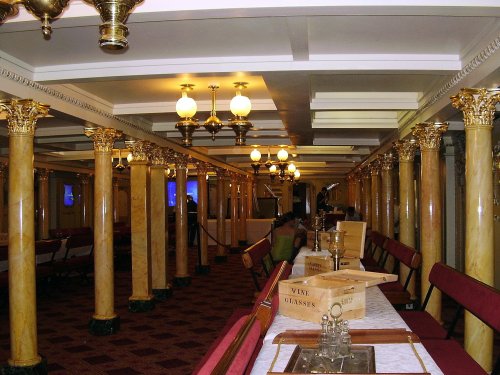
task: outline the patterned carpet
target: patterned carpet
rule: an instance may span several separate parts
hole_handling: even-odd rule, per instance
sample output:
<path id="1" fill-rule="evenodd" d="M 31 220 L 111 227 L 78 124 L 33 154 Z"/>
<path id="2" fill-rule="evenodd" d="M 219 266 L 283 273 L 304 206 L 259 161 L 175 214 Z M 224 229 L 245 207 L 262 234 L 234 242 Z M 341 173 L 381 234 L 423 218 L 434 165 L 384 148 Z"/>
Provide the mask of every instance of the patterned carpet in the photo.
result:
<path id="1" fill-rule="evenodd" d="M 47 293 L 38 293 L 38 316 L 39 352 L 48 359 L 49 372 L 56 375 L 69 374 L 96 374 L 121 375 L 144 374 L 189 374 L 215 338 L 235 308 L 250 307 L 254 292 L 254 288 L 249 272 L 243 267 L 240 255 L 229 255 L 227 263 L 218 265 L 212 262 L 210 275 L 199 276 L 195 274 L 196 252 L 193 248 L 190 252 L 190 268 L 193 278 L 191 286 L 174 289 L 174 295 L 166 301 L 158 303 L 153 311 L 146 313 L 130 313 L 127 308 L 128 298 L 131 294 L 130 265 L 126 260 L 117 266 L 115 286 L 116 309 L 121 319 L 121 329 L 116 335 L 105 337 L 96 337 L 89 334 L 87 324 L 93 312 L 93 286 L 82 282 L 79 277 L 70 278 L 64 285 L 50 287 Z M 5 363 L 9 355 L 8 310 L 4 304 L 0 310 L 0 362 Z M 172 275 L 175 258 L 170 256 L 170 275 Z M 211 260 L 215 249 L 210 249 Z"/>

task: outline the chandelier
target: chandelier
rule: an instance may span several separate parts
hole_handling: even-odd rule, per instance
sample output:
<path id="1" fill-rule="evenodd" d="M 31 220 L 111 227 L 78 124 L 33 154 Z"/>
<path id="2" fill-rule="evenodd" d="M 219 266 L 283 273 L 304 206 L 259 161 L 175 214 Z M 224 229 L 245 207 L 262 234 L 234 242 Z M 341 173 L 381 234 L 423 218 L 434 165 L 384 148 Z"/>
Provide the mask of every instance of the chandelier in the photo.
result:
<path id="1" fill-rule="evenodd" d="M 99 28 L 101 36 L 99 40 L 100 46 L 107 49 L 118 50 L 127 47 L 128 43 L 126 37 L 128 34 L 128 29 L 124 24 L 135 6 L 144 0 L 83 0 L 95 7 L 99 13 L 103 22 Z M 60 16 L 70 0 L 0 0 L 0 24 L 7 18 L 14 16 L 18 13 L 18 4 L 23 4 L 26 10 L 42 22 L 42 32 L 46 40 L 50 38 L 52 31 L 51 22 Z"/>
<path id="2" fill-rule="evenodd" d="M 246 134 L 253 127 L 247 117 L 251 110 L 251 103 L 248 97 L 241 95 L 241 90 L 247 87 L 248 82 L 235 82 L 234 85 L 237 90 L 235 95 L 230 102 L 230 109 L 234 117 L 230 119 L 226 126 L 232 129 L 236 135 L 235 140 L 235 145 L 240 146 L 246 144 Z M 193 89 L 194 85 L 190 84 L 181 84 L 182 97 L 176 102 L 176 111 L 180 118 L 175 126 L 182 136 L 182 144 L 186 147 L 192 146 L 192 141 L 193 133 L 201 127 L 197 119 L 194 117 L 197 111 L 197 105 L 193 98 L 188 97 L 187 93 Z M 205 128 L 212 136 L 213 142 L 215 139 L 215 135 L 225 126 L 217 116 L 216 111 L 216 92 L 219 86 L 215 85 L 211 85 L 208 87 L 211 91 L 211 111 L 210 115 L 204 123 Z"/>
<path id="3" fill-rule="evenodd" d="M 285 180 L 291 182 L 297 182 L 300 178 L 300 171 L 298 170 L 293 162 L 288 162 L 288 152 L 282 147 L 277 154 L 278 161 L 276 162 L 272 161 L 270 154 L 270 149 L 268 149 L 268 158 L 264 165 L 268 169 L 271 181 L 273 182 L 278 174 L 281 183 L 285 182 Z M 250 154 L 250 158 L 252 161 L 251 165 L 255 175 L 258 175 L 262 163 L 260 162 L 261 158 L 261 152 L 255 147 Z"/>

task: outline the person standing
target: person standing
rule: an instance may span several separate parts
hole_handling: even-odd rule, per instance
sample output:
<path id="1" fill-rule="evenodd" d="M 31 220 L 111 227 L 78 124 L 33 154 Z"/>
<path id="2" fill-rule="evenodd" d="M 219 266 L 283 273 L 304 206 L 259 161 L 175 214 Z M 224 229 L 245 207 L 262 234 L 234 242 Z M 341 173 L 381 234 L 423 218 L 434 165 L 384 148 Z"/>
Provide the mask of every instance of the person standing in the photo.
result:
<path id="1" fill-rule="evenodd" d="M 188 195 L 187 198 L 188 225 L 188 246 L 190 247 L 194 246 L 194 240 L 195 240 L 198 228 L 197 215 L 197 203 L 193 199 L 192 195 Z"/>
<path id="2" fill-rule="evenodd" d="M 322 210 L 326 212 L 328 211 L 328 206 L 327 202 L 328 198 L 328 192 L 326 187 L 323 187 L 321 191 L 317 194 L 317 213 L 319 213 L 321 209 Z"/>

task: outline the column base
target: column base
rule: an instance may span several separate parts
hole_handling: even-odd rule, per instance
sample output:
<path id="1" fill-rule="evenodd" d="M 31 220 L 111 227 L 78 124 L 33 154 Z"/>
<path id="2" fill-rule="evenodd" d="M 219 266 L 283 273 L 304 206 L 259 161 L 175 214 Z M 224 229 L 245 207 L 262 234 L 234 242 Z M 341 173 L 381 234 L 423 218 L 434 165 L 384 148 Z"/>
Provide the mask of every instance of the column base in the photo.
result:
<path id="1" fill-rule="evenodd" d="M 1 369 L 1 374 L 4 375 L 44 375 L 48 374 L 47 365 L 47 359 L 42 357 L 41 362 L 35 365 L 29 366 L 12 366 L 8 364 L 3 366 Z"/>
<path id="2" fill-rule="evenodd" d="M 239 240 L 239 246 L 247 246 L 248 244 L 247 240 Z"/>
<path id="3" fill-rule="evenodd" d="M 131 312 L 145 312 L 153 310 L 155 306 L 155 303 L 153 298 L 146 300 L 129 300 L 128 306 L 128 310 Z"/>
<path id="4" fill-rule="evenodd" d="M 120 319 L 117 315 L 113 318 L 109 319 L 97 319 L 93 317 L 89 322 L 89 332 L 96 336 L 106 336 L 114 334 L 118 332 L 120 327 Z"/>
<path id="5" fill-rule="evenodd" d="M 214 259 L 215 263 L 218 264 L 222 264 L 227 262 L 227 255 L 216 255 Z"/>
<path id="6" fill-rule="evenodd" d="M 169 285 L 167 285 L 167 287 L 163 289 L 153 289 L 152 292 L 156 300 L 161 301 L 163 301 L 169 298 L 173 294 L 173 290 L 171 286 Z"/>
<path id="7" fill-rule="evenodd" d="M 191 277 L 189 276 L 186 276 L 182 277 L 174 277 L 173 282 L 174 286 L 183 287 L 191 285 Z"/>
<path id="8" fill-rule="evenodd" d="M 205 275 L 210 273 L 210 265 L 197 265 L 195 268 L 196 274 Z"/>

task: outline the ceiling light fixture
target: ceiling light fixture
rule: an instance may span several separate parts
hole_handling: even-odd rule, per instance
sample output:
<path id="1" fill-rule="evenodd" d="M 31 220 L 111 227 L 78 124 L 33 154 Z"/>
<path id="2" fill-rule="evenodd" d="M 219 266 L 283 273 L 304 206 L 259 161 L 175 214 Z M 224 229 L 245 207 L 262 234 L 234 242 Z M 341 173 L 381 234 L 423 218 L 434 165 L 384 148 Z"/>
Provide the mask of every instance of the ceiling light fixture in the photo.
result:
<path id="1" fill-rule="evenodd" d="M 284 148 L 280 149 L 277 154 L 278 162 L 273 162 L 271 158 L 270 152 L 270 148 L 268 148 L 268 158 L 264 165 L 268 168 L 271 180 L 273 183 L 279 168 L 279 172 L 280 180 L 282 183 L 286 180 L 288 174 L 288 180 L 293 182 L 294 177 L 297 170 L 296 166 L 293 162 L 289 163 L 287 162 L 289 154 Z M 251 165 L 254 171 L 254 175 L 258 175 L 261 164 L 261 155 L 260 151 L 255 147 L 250 154 L 250 158 L 252 161 Z M 300 171 L 299 174 L 300 177 Z"/>
<path id="2" fill-rule="evenodd" d="M 124 24 L 135 6 L 144 0 L 83 0 L 95 7 L 99 13 L 103 22 L 100 26 L 101 37 L 99 41 L 100 46 L 107 49 L 118 50 L 127 47 L 128 43 L 126 37 L 128 34 L 128 29 Z M 27 11 L 37 18 L 42 22 L 42 32 L 45 39 L 50 39 L 52 31 L 51 22 L 59 17 L 66 7 L 70 0 L 0 0 L 0 22 L 3 22 L 6 18 L 14 16 L 18 13 L 18 4 L 23 4 Z"/>
<path id="3" fill-rule="evenodd" d="M 248 97 L 241 95 L 241 90 L 247 87 L 247 82 L 235 82 L 234 84 L 237 89 L 236 96 L 231 100 L 230 109 L 234 117 L 229 120 L 227 127 L 231 128 L 235 133 L 235 145 L 240 146 L 246 144 L 246 134 L 253 126 L 247 117 L 251 110 L 251 103 Z M 182 84 L 183 97 L 177 103 L 176 109 L 178 114 L 182 120 L 176 124 L 176 128 L 180 131 L 183 137 L 182 143 L 186 147 L 192 146 L 192 136 L 195 130 L 200 127 L 196 120 L 192 118 L 196 112 L 196 104 L 193 99 L 187 97 L 187 91 L 191 90 L 194 85 L 190 84 Z M 213 142 L 215 140 L 215 136 L 224 125 L 221 120 L 217 117 L 216 110 L 216 92 L 219 86 L 215 85 L 211 85 L 207 88 L 211 89 L 211 114 L 205 122 L 204 126 L 207 131 L 211 133 Z"/>

